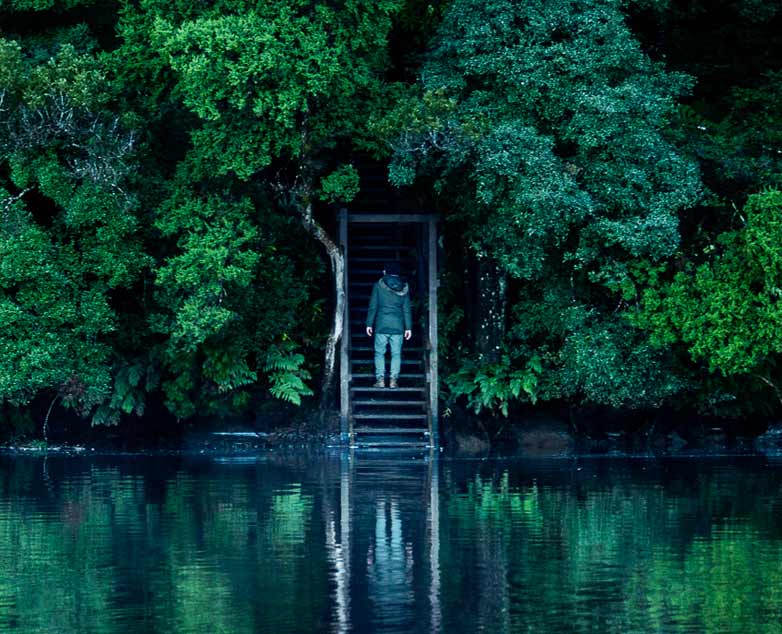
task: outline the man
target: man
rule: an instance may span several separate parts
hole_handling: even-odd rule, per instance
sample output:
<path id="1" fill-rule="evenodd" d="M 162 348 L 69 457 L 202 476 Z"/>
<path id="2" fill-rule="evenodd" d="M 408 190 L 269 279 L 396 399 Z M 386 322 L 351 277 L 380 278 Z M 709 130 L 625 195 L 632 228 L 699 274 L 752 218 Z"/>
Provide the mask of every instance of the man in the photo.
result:
<path id="1" fill-rule="evenodd" d="M 411 311 L 408 285 L 400 277 L 401 268 L 398 262 L 390 262 L 385 265 L 382 278 L 373 285 L 366 322 L 366 331 L 368 336 L 375 336 L 374 353 L 376 382 L 373 387 L 385 388 L 385 350 L 390 344 L 391 358 L 389 388 L 397 388 L 401 364 L 401 355 L 402 341 L 411 339 Z"/>

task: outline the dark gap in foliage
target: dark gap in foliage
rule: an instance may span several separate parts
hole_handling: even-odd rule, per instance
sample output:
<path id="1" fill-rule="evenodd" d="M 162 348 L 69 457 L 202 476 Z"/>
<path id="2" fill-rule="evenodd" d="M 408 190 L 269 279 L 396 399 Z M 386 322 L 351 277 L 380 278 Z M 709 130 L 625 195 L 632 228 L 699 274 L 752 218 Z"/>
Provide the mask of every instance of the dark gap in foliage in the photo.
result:
<path id="1" fill-rule="evenodd" d="M 427 49 L 430 45 L 432 35 L 436 30 L 449 3 L 445 0 L 409 0 L 405 5 L 402 11 L 395 18 L 393 27 L 389 35 L 388 46 L 388 51 L 390 62 L 385 71 L 386 79 L 390 82 L 400 81 L 412 83 L 416 80 Z"/>
<path id="2" fill-rule="evenodd" d="M 726 88 L 730 86 L 751 84 L 778 59 L 782 51 L 782 10 L 768 20 L 754 21 L 739 13 L 736 2 L 729 0 L 690 2 L 686 0 L 675 0 L 670 10 L 670 16 L 666 21 L 667 32 L 665 38 L 667 53 L 665 59 L 671 67 L 693 74 L 698 79 L 692 100 L 703 99 L 716 106 L 726 94 Z"/>
<path id="3" fill-rule="evenodd" d="M 109 52 L 121 43 L 117 38 L 116 29 L 121 3 L 116 0 L 100 0 L 91 5 L 68 8 L 55 7 L 41 11 L 0 10 L 0 21 L 3 31 L 25 38 L 39 39 L 45 34 L 51 34 L 86 25 L 92 35 L 96 38 L 101 49 Z"/>
<path id="4" fill-rule="evenodd" d="M 49 229 L 53 227 L 59 213 L 59 208 L 51 199 L 45 196 L 36 188 L 32 188 L 26 193 L 24 198 L 25 204 L 33 219 L 39 226 Z"/>
<path id="5" fill-rule="evenodd" d="M 160 172 L 157 176 L 164 178 L 169 178 L 173 176 L 177 167 L 191 147 L 190 136 L 190 130 L 197 125 L 198 119 L 194 114 L 175 104 L 165 103 L 149 123 L 146 139 L 152 154 L 156 157 Z"/>

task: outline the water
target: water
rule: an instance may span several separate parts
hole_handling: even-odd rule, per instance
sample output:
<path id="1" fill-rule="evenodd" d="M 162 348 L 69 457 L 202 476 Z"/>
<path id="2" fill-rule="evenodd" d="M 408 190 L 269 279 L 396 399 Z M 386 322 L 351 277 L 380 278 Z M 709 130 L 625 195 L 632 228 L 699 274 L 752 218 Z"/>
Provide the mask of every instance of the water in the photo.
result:
<path id="1" fill-rule="evenodd" d="M 337 455 L 329 458 L 285 457 L 236 462 L 205 458 L 0 458 L 0 633 L 159 633 L 417 632 L 782 633 L 782 463 L 757 458 L 657 459 L 588 458 L 546 461 L 458 461 Z"/>

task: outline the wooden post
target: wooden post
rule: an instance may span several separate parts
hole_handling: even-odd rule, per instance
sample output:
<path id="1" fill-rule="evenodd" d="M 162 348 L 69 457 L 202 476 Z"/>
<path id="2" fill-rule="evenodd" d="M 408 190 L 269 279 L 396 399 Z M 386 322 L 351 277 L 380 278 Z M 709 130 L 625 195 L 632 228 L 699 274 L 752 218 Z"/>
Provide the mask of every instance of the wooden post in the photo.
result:
<path id="1" fill-rule="evenodd" d="M 429 400 L 431 444 L 436 448 L 439 442 L 438 435 L 438 335 L 437 324 L 438 320 L 437 301 L 438 276 L 437 271 L 437 217 L 431 214 L 428 219 L 428 251 L 427 255 L 428 265 L 428 335 L 430 347 L 429 358 L 430 375 L 429 380 Z"/>
<path id="2" fill-rule="evenodd" d="M 350 337 L 348 279 L 348 267 L 347 263 L 348 251 L 348 215 L 347 210 L 343 208 L 338 211 L 339 237 L 339 242 L 345 262 L 343 273 L 343 286 L 345 294 L 344 311 L 344 327 L 340 345 L 340 425 L 341 441 L 344 446 L 350 444 L 351 431 L 349 427 L 350 407 L 350 394 L 349 390 L 351 378 L 350 376 L 349 355 Z"/>

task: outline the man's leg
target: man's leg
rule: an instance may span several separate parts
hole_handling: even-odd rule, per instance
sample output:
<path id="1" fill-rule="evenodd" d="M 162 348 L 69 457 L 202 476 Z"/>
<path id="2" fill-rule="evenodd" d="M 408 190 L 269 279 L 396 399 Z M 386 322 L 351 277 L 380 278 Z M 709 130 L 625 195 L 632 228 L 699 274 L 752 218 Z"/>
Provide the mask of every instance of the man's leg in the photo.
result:
<path id="1" fill-rule="evenodd" d="M 390 382 L 389 387 L 396 387 L 401 367 L 401 351 L 403 340 L 403 335 L 399 334 L 397 335 L 389 335 L 391 352 Z"/>
<path id="2" fill-rule="evenodd" d="M 385 352 L 389 342 L 389 334 L 374 333 L 374 356 L 376 383 L 376 387 L 384 387 L 385 375 Z"/>

